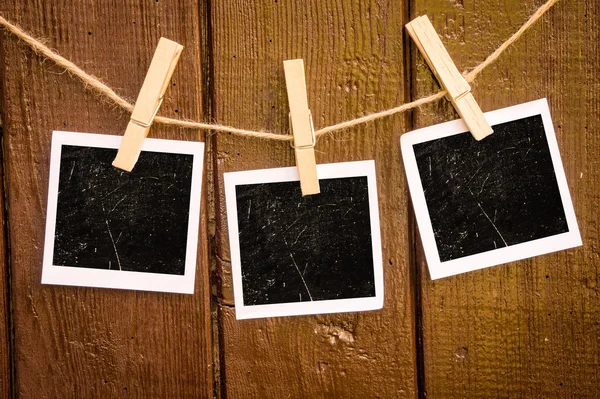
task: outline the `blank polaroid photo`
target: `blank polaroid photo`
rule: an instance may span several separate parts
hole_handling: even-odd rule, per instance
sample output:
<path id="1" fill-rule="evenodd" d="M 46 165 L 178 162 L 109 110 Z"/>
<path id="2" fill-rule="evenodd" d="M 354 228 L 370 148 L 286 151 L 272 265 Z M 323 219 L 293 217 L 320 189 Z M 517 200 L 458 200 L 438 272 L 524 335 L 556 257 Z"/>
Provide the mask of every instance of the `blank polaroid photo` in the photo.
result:
<path id="1" fill-rule="evenodd" d="M 414 131 L 403 135 L 401 139 L 402 154 L 415 213 L 431 277 L 435 279 L 583 245 L 581 239 L 552 123 L 547 101 L 543 99 L 486 113 L 486 117 L 495 132 L 481 141 L 474 140 L 461 119 Z"/>
<path id="2" fill-rule="evenodd" d="M 42 278 L 42 284 L 68 285 L 183 293 L 193 294 L 199 224 L 204 143 L 145 138 L 139 159 L 132 172 L 127 172 L 111 166 L 123 136 L 102 135 L 54 131 L 52 140 L 45 243 Z"/>
<path id="3" fill-rule="evenodd" d="M 236 313 L 237 319 L 374 310 L 383 306 L 383 286 L 380 230 L 374 160 L 317 165 L 321 194 L 302 197 L 297 169 L 293 167 L 228 173 L 224 174 Z"/>

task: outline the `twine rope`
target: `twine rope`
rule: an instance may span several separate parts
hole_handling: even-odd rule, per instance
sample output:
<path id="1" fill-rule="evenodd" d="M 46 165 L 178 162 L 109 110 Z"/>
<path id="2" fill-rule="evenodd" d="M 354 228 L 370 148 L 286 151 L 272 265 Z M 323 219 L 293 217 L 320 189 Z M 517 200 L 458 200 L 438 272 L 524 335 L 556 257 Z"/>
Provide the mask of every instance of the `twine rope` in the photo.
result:
<path id="1" fill-rule="evenodd" d="M 130 113 L 133 111 L 134 106 L 99 79 L 87 73 L 71 61 L 65 58 L 45 45 L 42 41 L 36 39 L 17 26 L 0 16 L 0 25 L 25 43 L 36 53 L 52 61 L 59 66 L 84 83 L 86 87 L 90 88 Z M 447 90 L 442 90 L 436 93 L 393 108 L 381 111 L 319 129 L 315 133 L 316 137 L 346 129 L 410 110 L 432 102 L 438 101 L 447 95 Z M 218 132 L 230 133 L 235 135 L 277 141 L 291 141 L 293 136 L 260 131 L 249 130 L 218 124 L 179 120 L 160 116 L 156 116 L 153 122 L 167 125 L 193 129 L 203 129 Z M 471 83 L 487 67 L 496 61 L 506 49 L 516 41 L 548 11 L 559 0 L 549 0 L 535 11 L 525 23 L 510 37 L 481 63 L 470 71 L 462 73 L 467 81 Z"/>

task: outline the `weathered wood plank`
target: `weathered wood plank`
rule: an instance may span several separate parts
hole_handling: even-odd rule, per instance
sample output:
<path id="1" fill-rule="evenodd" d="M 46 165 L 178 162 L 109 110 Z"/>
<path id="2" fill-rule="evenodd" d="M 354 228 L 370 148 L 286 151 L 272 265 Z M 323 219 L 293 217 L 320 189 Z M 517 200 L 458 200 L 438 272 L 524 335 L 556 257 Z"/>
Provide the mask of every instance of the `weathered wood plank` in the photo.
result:
<path id="1" fill-rule="evenodd" d="M 430 281 L 422 251 L 418 250 L 422 292 L 422 311 L 424 366 L 424 387 L 427 397 L 597 397 L 600 384 L 600 263 L 599 255 L 600 179 L 598 174 L 600 145 L 598 137 L 600 101 L 598 65 L 600 61 L 598 21 L 600 10 L 596 1 L 567 2 L 562 1 L 518 42 L 508 50 L 497 63 L 480 76 L 474 86 L 474 95 L 484 110 L 490 110 L 548 96 L 564 165 L 584 243 L 583 247 L 435 281 Z M 531 0 L 519 3 L 503 0 L 480 2 L 412 0 L 411 17 L 427 13 L 458 66 L 464 68 L 475 66 L 515 31 L 543 1 Z M 438 89 L 423 59 L 413 51 L 413 97 L 417 98 Z M 449 103 L 443 102 L 438 105 L 427 106 L 415 114 L 415 128 L 456 118 Z"/>
<path id="2" fill-rule="evenodd" d="M 40 285 L 51 131 L 55 129 L 113 134 L 123 134 L 129 115 L 97 97 L 50 62 L 42 60 L 11 36 L 3 34 L 2 101 L 5 130 L 5 163 L 8 188 L 8 214 L 10 226 L 12 296 L 14 315 L 16 394 L 23 397 L 213 397 L 209 275 L 206 233 L 206 194 L 203 199 L 203 211 L 195 296 Z M 160 35 L 184 44 L 185 48 L 160 112 L 167 116 L 196 119 L 202 118 L 201 79 L 202 8 L 197 1 L 60 2 L 12 1 L 1 2 L 0 13 L 34 34 L 48 39 L 51 46 L 131 99 L 136 99 Z M 198 141 L 200 132 L 154 125 L 150 136 Z"/>
<path id="3" fill-rule="evenodd" d="M 399 156 L 399 136 L 407 127 L 406 116 L 398 116 L 319 140 L 317 147 L 317 161 L 321 163 L 368 159 L 376 159 L 384 257 L 385 301 L 383 310 L 373 312 L 236 321 L 231 287 L 228 242 L 222 180 L 222 172 L 294 165 L 293 151 L 287 143 L 266 142 L 219 135 L 216 139 L 217 220 L 216 233 L 220 285 L 221 371 L 223 393 L 228 397 L 349 397 L 410 397 L 416 395 L 416 383 L 411 272 L 409 261 L 411 243 L 405 182 Z M 282 62 L 287 59 L 303 58 L 306 66 L 309 105 L 317 128 L 402 103 L 406 100 L 403 35 L 406 5 L 402 2 L 314 1 L 301 2 L 259 1 L 249 6 L 245 1 L 218 1 L 211 3 L 212 16 L 214 69 L 213 116 L 218 122 L 253 129 L 263 129 L 283 133 L 288 129 L 288 109 Z"/>
<path id="4" fill-rule="evenodd" d="M 11 374 L 10 331 L 9 283 L 8 268 L 8 252 L 6 234 L 6 222 L 4 192 L 4 186 L 0 191 L 0 255 L 0 347 L 0 396 L 6 398 L 10 397 L 11 389 Z M 0 137 L 3 133 L 2 122 L 0 118 Z M 0 176 L 3 176 L 3 169 L 0 164 Z M 1 50 L 0 51 L 0 60 L 2 59 Z M 0 102 L 0 111 L 1 109 L 1 100 Z"/>

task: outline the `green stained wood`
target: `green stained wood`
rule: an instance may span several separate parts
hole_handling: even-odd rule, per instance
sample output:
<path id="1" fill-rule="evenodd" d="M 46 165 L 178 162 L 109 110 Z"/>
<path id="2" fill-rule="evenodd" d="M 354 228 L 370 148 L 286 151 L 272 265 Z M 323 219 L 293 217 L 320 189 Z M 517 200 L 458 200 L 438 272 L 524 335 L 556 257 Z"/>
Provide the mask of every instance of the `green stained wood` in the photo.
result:
<path id="1" fill-rule="evenodd" d="M 251 140 L 225 135 L 216 136 L 215 168 L 217 179 L 217 234 L 218 274 L 223 282 L 218 300 L 223 394 L 229 397 L 370 397 L 378 393 L 382 397 L 411 397 L 416 395 L 415 344 L 410 256 L 411 240 L 404 176 L 400 162 L 399 137 L 408 127 L 405 114 L 317 140 L 317 163 L 375 159 L 381 212 L 385 287 L 384 310 L 359 313 L 236 321 L 231 288 L 228 241 L 222 179 L 223 172 L 294 165 L 293 151 L 288 144 Z M 214 77 L 213 118 L 220 123 L 283 133 L 288 131 L 288 110 L 283 65 L 283 60 L 303 58 L 305 65 L 309 104 L 316 129 L 405 102 L 408 94 L 403 45 L 406 3 L 390 3 L 346 1 L 320 2 L 257 1 L 250 6 L 244 1 L 216 1 L 211 3 Z"/>
<path id="2" fill-rule="evenodd" d="M 598 22 L 600 11 L 595 1 L 570 2 L 561 0 L 537 24 L 503 54 L 499 60 L 479 76 L 472 86 L 475 97 L 485 112 L 544 97 L 548 98 L 566 175 L 583 239 L 583 247 L 546 255 L 436 281 L 430 281 L 420 242 L 417 253 L 421 289 L 423 394 L 433 398 L 530 397 L 597 397 L 600 384 L 600 305 L 598 248 L 600 236 L 598 232 L 600 179 L 597 174 L 600 143 L 597 135 L 599 116 L 598 66 L 600 61 Z M 499 0 L 485 2 L 412 0 L 411 17 L 427 13 L 460 71 L 475 66 L 518 29 L 543 1 L 514 2 Z M 418 98 L 438 89 L 424 60 L 412 50 L 413 97 Z M 426 106 L 415 113 L 415 127 L 421 127 L 456 118 L 451 106 L 446 100 L 438 104 Z"/>

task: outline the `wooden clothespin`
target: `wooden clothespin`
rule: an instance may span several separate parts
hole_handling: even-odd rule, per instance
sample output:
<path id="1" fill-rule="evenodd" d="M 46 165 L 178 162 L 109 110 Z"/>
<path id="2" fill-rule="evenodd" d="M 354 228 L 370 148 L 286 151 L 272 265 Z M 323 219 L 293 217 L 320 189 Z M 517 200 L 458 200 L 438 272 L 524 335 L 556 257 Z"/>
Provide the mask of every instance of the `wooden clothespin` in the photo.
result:
<path id="1" fill-rule="evenodd" d="M 303 196 L 321 193 L 320 189 L 316 166 L 316 162 L 314 148 L 316 140 L 311 113 L 308 107 L 307 92 L 305 78 L 304 64 L 302 59 L 284 61 L 284 68 L 288 97 L 290 112 L 290 126 L 294 139 L 294 145 L 297 169 L 299 173 L 302 194 Z"/>
<path id="2" fill-rule="evenodd" d="M 452 60 L 427 16 L 425 15 L 416 18 L 406 25 L 407 30 L 440 83 L 448 92 L 449 99 L 475 139 L 480 140 L 493 133 L 492 129 L 470 91 L 470 85 L 460 73 Z"/>
<path id="3" fill-rule="evenodd" d="M 143 142 L 162 103 L 164 94 L 170 82 L 173 73 L 183 49 L 182 45 L 161 37 L 155 52 L 135 105 L 133 112 L 117 154 L 112 165 L 123 170 L 131 171 L 138 160 Z"/>

